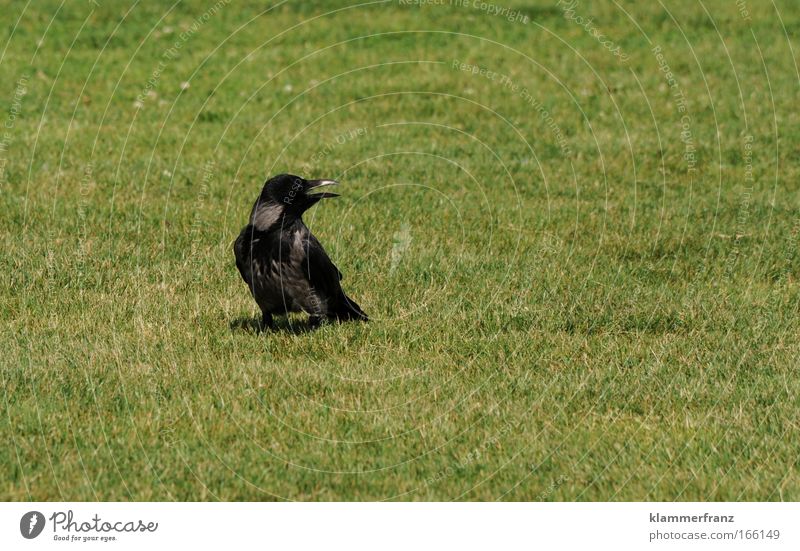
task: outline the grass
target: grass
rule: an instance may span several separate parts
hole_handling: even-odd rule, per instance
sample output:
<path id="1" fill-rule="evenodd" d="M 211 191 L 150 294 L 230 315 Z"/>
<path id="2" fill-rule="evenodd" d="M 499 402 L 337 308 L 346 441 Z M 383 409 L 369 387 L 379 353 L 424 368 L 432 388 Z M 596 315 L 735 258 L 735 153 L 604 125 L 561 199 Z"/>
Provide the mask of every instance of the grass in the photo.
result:
<path id="1" fill-rule="evenodd" d="M 798 500 L 798 338 L 799 122 L 797 105 L 800 10 L 793 2 L 746 3 L 747 17 L 730 1 L 581 2 L 570 9 L 545 0 L 502 4 L 530 19 L 514 22 L 476 6 L 287 1 L 264 9 L 259 2 L 97 2 L 16 2 L 4 10 L 0 70 L 4 85 L 0 191 L 2 400 L 0 500 Z M 306 219 L 345 275 L 344 286 L 374 320 L 304 332 L 300 315 L 268 335 L 251 331 L 257 309 L 235 269 L 231 246 L 265 177 L 283 171 L 343 180 L 343 197 L 316 207 Z"/>

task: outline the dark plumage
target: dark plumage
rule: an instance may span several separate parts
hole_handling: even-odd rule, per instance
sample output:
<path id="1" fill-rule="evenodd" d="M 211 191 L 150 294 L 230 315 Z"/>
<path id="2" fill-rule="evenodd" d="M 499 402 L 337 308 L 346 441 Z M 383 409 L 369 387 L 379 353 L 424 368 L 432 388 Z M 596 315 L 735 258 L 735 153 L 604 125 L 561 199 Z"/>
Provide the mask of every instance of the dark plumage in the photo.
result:
<path id="1" fill-rule="evenodd" d="M 306 180 L 298 176 L 284 174 L 268 179 L 251 211 L 248 225 L 244 227 L 233 245 L 237 268 L 261 310 L 265 327 L 273 327 L 272 315 L 303 311 L 309 313 L 311 325 L 316 325 L 325 320 L 369 320 L 361 308 L 345 294 L 340 285 L 342 274 L 332 262 L 319 242 L 302 221 L 302 214 L 321 199 L 338 196 L 333 193 L 310 193 L 317 188 L 337 184 L 335 180 Z"/>

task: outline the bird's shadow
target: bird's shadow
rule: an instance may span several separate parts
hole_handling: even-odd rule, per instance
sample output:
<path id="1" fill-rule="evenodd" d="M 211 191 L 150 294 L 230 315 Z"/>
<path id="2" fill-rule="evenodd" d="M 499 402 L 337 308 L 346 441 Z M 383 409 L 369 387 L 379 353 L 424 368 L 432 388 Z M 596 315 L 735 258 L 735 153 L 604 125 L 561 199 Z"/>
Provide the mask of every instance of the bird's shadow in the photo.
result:
<path id="1" fill-rule="evenodd" d="M 261 317 L 249 317 L 245 316 L 236 318 L 229 323 L 231 332 L 236 333 L 250 333 L 254 334 L 285 333 L 297 335 L 308 333 L 316 330 L 320 327 L 311 324 L 308 319 L 293 319 L 283 316 L 274 318 L 272 329 L 263 327 Z"/>

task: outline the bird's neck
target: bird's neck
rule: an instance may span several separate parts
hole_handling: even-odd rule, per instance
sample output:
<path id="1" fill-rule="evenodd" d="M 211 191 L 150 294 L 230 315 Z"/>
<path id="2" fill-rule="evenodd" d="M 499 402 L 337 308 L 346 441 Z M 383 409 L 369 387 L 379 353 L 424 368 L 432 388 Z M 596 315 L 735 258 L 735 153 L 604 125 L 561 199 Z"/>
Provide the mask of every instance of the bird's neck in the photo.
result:
<path id="1" fill-rule="evenodd" d="M 299 225 L 305 227 L 301 217 L 302 213 L 298 214 L 294 212 L 284 210 L 280 205 L 257 205 L 252 214 L 250 224 L 257 230 L 263 232 L 268 232 L 278 230 L 282 231 L 293 228 Z"/>

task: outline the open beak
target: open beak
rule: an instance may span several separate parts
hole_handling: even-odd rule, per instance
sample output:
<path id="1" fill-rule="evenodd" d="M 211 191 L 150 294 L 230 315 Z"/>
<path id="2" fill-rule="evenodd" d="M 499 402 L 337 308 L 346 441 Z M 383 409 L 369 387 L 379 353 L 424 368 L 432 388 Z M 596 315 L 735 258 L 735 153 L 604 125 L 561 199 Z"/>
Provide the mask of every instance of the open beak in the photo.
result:
<path id="1" fill-rule="evenodd" d="M 339 194 L 327 192 L 317 193 L 312 194 L 308 193 L 316 188 L 328 186 L 339 185 L 338 181 L 330 179 L 320 179 L 318 180 L 309 180 L 306 191 L 307 196 L 311 198 L 320 199 L 338 197 Z"/>

